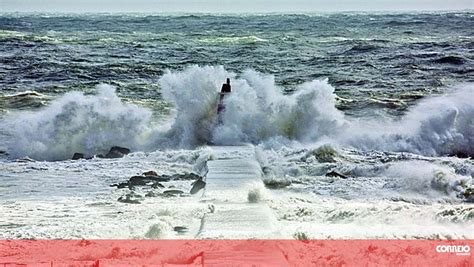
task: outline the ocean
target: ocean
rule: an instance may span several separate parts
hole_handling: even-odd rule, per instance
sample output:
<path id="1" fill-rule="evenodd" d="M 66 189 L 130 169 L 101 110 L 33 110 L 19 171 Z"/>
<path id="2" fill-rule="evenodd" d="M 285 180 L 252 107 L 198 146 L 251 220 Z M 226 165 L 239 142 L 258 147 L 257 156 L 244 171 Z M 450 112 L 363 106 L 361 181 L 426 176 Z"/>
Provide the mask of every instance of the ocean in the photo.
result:
<path id="1" fill-rule="evenodd" d="M 193 179 L 202 174 L 202 163 L 213 156 L 207 146 L 249 144 L 255 146 L 267 185 L 264 198 L 276 216 L 283 238 L 386 238 L 433 239 L 474 238 L 474 160 L 474 12 L 273 14 L 48 14 L 0 13 L 0 215 L 0 238 L 193 238 L 199 229 L 200 220 L 210 207 L 189 193 Z M 112 186 L 150 169 L 167 178 L 164 189 L 147 187 L 123 188 Z M 217 123 L 216 112 L 218 93 L 226 78 L 230 78 L 233 92 L 225 98 L 225 111 Z M 106 159 L 94 156 L 106 154 L 113 145 L 129 148 L 131 153 L 122 158 Z M 170 189 L 184 191 L 179 196 L 162 193 Z M 92 159 L 71 160 L 75 152 Z"/>

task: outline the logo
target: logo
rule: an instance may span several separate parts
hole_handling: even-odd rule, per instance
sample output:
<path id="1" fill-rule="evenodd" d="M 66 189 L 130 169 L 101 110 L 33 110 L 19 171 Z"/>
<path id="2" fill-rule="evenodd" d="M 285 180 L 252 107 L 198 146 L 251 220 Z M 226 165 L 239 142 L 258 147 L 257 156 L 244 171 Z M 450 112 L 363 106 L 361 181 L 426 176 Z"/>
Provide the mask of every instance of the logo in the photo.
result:
<path id="1" fill-rule="evenodd" d="M 468 245 L 440 245 L 436 246 L 436 252 L 441 253 L 454 253 L 459 256 L 469 256 L 470 254 L 470 246 Z"/>

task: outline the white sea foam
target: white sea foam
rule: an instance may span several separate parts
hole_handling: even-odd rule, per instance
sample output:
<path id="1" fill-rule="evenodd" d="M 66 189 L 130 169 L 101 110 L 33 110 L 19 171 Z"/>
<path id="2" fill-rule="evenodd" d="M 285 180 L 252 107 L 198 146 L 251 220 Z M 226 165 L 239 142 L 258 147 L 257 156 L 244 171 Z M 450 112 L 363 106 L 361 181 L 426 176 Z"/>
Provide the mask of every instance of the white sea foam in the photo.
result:
<path id="1" fill-rule="evenodd" d="M 210 141 L 213 128 L 216 122 L 216 117 L 217 93 L 226 77 L 234 78 L 234 75 L 227 73 L 223 67 L 201 67 L 194 66 L 187 69 L 181 72 L 168 72 L 160 79 L 159 83 L 162 89 L 163 97 L 174 104 L 176 109 L 176 115 L 173 126 L 168 135 L 172 146 L 188 147 L 202 144 Z"/>
<path id="2" fill-rule="evenodd" d="M 433 156 L 438 155 L 455 154 L 474 155 L 474 84 L 465 84 L 454 88 L 454 92 L 450 94 L 428 98 L 423 100 L 398 121 L 378 121 L 352 122 L 346 134 L 340 136 L 340 141 L 350 144 L 358 148 L 369 149 L 378 149 L 392 151 L 405 151 Z"/>
<path id="3" fill-rule="evenodd" d="M 169 126 L 164 122 L 152 122 L 150 110 L 133 105 L 123 103 L 110 86 L 101 85 L 96 96 L 87 96 L 77 92 L 71 92 L 61 97 L 42 110 L 33 112 L 14 112 L 2 120 L 2 132 L 7 132 L 12 137 L 8 145 L 8 150 L 13 157 L 28 156 L 38 159 L 54 160 L 70 158 L 75 151 L 89 155 L 103 153 L 112 146 L 116 145 L 128 147 L 134 150 L 154 150 L 161 147 L 174 148 L 190 148 L 211 143 L 229 145 L 244 143 L 264 144 L 271 147 L 297 143 L 308 144 L 337 144 L 365 150 L 374 149 L 385 151 L 406 151 L 430 156 L 451 154 L 474 155 L 474 85 L 467 84 L 453 89 L 453 93 L 425 99 L 398 120 L 380 119 L 355 119 L 347 117 L 335 107 L 336 99 L 334 88 L 325 80 L 316 80 L 299 85 L 295 94 L 283 95 L 283 89 L 276 85 L 273 76 L 247 70 L 239 75 L 228 72 L 222 67 L 205 67 L 191 66 L 182 71 L 165 73 L 159 81 L 163 97 L 175 106 L 174 119 Z M 232 81 L 233 93 L 224 98 L 226 110 L 222 115 L 222 123 L 218 123 L 216 111 L 219 88 L 228 76 Z"/>
<path id="4" fill-rule="evenodd" d="M 210 141 L 221 144 L 234 144 L 243 142 L 288 144 L 292 139 L 302 143 L 321 142 L 337 143 L 343 145 L 350 145 L 362 149 L 376 149 L 388 151 L 405 151 L 427 155 L 461 154 L 472 155 L 474 150 L 474 88 L 472 84 L 461 85 L 453 89 L 453 93 L 425 99 L 399 120 L 383 119 L 361 119 L 357 120 L 345 117 L 335 106 L 336 98 L 333 87 L 326 80 L 307 82 L 297 87 L 296 93 L 289 95 L 282 94 L 282 89 L 276 85 L 273 76 L 261 74 L 251 70 L 244 71 L 237 79 L 233 79 L 233 93 L 224 99 L 226 108 L 221 125 L 217 124 L 215 116 L 216 94 L 221 82 L 227 77 L 235 78 L 235 74 L 226 72 L 222 67 L 202 67 L 193 66 L 182 72 L 165 74 L 160 81 L 165 97 L 176 104 L 178 115 L 173 129 L 180 135 L 179 144 L 185 146 L 199 144 Z"/>
<path id="5" fill-rule="evenodd" d="M 12 113 L 3 120 L 2 127 L 10 136 L 7 144 L 9 153 L 15 157 L 29 156 L 36 159 L 47 160 L 70 159 L 75 152 L 84 153 L 88 156 L 105 152 L 112 146 L 116 145 L 128 147 L 135 149 L 141 147 L 144 142 L 144 137 L 149 131 L 148 127 L 150 122 L 151 112 L 135 105 L 122 103 L 120 99 L 115 93 L 115 88 L 107 85 L 100 85 L 97 89 L 98 95 L 88 96 L 78 92 L 68 93 L 53 102 L 48 106 L 40 111 Z"/>
<path id="6" fill-rule="evenodd" d="M 419 193 L 431 195 L 435 194 L 448 195 L 454 198 L 459 194 L 464 192 L 466 188 L 472 186 L 472 177 L 456 174 L 454 169 L 449 167 L 431 163 L 420 161 L 406 161 L 393 164 L 382 174 L 393 179 L 396 184 L 405 191 L 414 191 Z"/>
<path id="7" fill-rule="evenodd" d="M 318 139 L 327 138 L 343 126 L 344 122 L 343 114 L 335 108 L 335 101 L 334 88 L 328 84 L 327 80 L 319 81 L 317 80 L 300 85 L 296 93 L 289 96 L 283 95 L 281 88 L 275 85 L 274 77 L 247 70 L 236 79 L 235 74 L 226 72 L 222 67 L 199 67 L 195 66 L 178 73 L 167 73 L 160 80 L 164 97 L 176 105 L 177 113 L 175 122 L 172 128 L 173 135 L 179 137 L 176 141 L 178 146 L 190 146 L 207 142 L 222 144 L 236 144 L 244 142 L 258 143 L 272 139 L 310 141 Z M 222 124 L 217 124 L 216 112 L 217 94 L 222 83 L 226 77 L 232 78 L 233 93 L 224 98 L 226 109 L 223 115 Z"/>

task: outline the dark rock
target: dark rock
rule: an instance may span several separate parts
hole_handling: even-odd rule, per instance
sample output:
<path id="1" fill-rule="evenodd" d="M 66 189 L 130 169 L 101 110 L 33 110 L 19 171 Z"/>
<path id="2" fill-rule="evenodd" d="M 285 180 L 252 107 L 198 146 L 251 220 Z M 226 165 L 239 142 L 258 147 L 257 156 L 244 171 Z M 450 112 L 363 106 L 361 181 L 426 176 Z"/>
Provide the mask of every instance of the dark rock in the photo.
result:
<path id="1" fill-rule="evenodd" d="M 152 185 L 156 183 L 169 181 L 169 179 L 165 177 L 155 176 L 134 176 L 129 179 L 128 183 L 134 186 L 141 186 L 148 185 Z"/>
<path id="2" fill-rule="evenodd" d="M 151 185 L 153 181 L 147 177 L 143 176 L 134 176 L 129 179 L 128 184 L 132 186 L 140 186 Z"/>
<path id="3" fill-rule="evenodd" d="M 326 176 L 331 177 L 338 177 L 343 179 L 347 179 L 348 177 L 333 170 L 333 171 L 326 173 Z"/>
<path id="4" fill-rule="evenodd" d="M 146 195 L 145 193 L 145 197 L 158 197 L 159 195 L 159 194 L 153 191 L 148 192 Z"/>
<path id="5" fill-rule="evenodd" d="M 80 153 L 74 153 L 73 158 L 72 156 L 72 160 L 84 159 L 85 158 L 84 154 Z"/>
<path id="6" fill-rule="evenodd" d="M 179 233 L 183 233 L 188 232 L 188 228 L 183 226 L 177 226 L 173 228 L 173 230 Z"/>
<path id="7" fill-rule="evenodd" d="M 192 178 L 196 180 L 192 185 L 194 186 L 191 190 L 192 194 L 197 192 L 205 186 L 205 182 L 202 181 L 202 177 L 196 174 L 192 173 L 179 174 L 171 175 L 157 175 L 157 173 L 153 171 L 148 171 L 143 173 L 143 175 L 139 175 L 131 177 L 128 181 L 116 184 L 112 184 L 111 186 L 115 186 L 120 189 L 123 188 L 127 188 L 132 189 L 136 186 L 149 186 L 152 188 L 162 188 L 166 187 L 161 182 L 167 182 L 171 180 L 187 180 Z M 176 190 L 180 193 L 169 193 L 164 195 L 174 195 L 184 193 L 180 190 Z M 170 188 L 174 188 L 171 185 Z M 172 189 L 168 191 L 173 191 Z"/>
<path id="8" fill-rule="evenodd" d="M 458 151 L 456 152 L 455 152 L 451 154 L 447 155 L 451 157 L 465 158 L 469 158 L 472 156 L 464 152 Z"/>
<path id="9" fill-rule="evenodd" d="M 176 195 L 180 195 L 184 193 L 183 191 L 175 189 L 171 189 L 173 190 L 167 190 L 163 192 L 163 194 L 168 195 L 174 196 Z"/>
<path id="10" fill-rule="evenodd" d="M 133 189 L 133 187 L 138 186 L 150 186 L 153 188 L 164 188 L 164 186 L 159 182 L 164 182 L 169 181 L 169 178 L 158 176 L 133 176 L 126 182 L 124 182 L 116 184 L 112 184 L 111 186 L 118 186 L 116 187 L 120 189 L 129 187 L 127 188 Z"/>
<path id="11" fill-rule="evenodd" d="M 103 157 L 108 158 L 120 158 L 130 153 L 130 149 L 117 146 L 115 146 L 110 149 L 110 151 Z"/>
<path id="12" fill-rule="evenodd" d="M 265 179 L 263 181 L 266 187 L 270 189 L 279 189 L 284 188 L 290 185 L 291 185 L 291 181 L 285 180 L 266 179 Z"/>
<path id="13" fill-rule="evenodd" d="M 118 189 L 129 188 L 131 187 L 129 186 L 128 182 L 123 182 L 125 183 L 113 184 L 109 186 L 113 187 L 117 187 Z"/>
<path id="14" fill-rule="evenodd" d="M 202 178 L 199 179 L 192 183 L 192 187 L 190 191 L 190 194 L 194 194 L 198 192 L 205 187 L 206 183 L 204 182 Z"/>
<path id="15" fill-rule="evenodd" d="M 158 188 L 164 188 L 165 186 L 159 182 L 155 182 L 150 186 L 155 189 Z"/>
<path id="16" fill-rule="evenodd" d="M 331 146 L 327 144 L 321 146 L 316 149 L 310 151 L 303 157 L 305 160 L 311 156 L 311 155 L 315 157 L 319 162 L 331 163 L 332 162 L 337 162 L 337 158 L 340 157 L 338 151 Z"/>
<path id="17" fill-rule="evenodd" d="M 130 153 L 130 149 L 122 147 L 117 146 L 113 146 L 110 151 L 113 152 L 119 152 L 123 154 L 125 154 L 125 155 Z"/>
<path id="18" fill-rule="evenodd" d="M 474 204 L 474 188 L 468 188 L 463 192 L 462 196 L 466 199 L 464 200 L 468 202 L 473 202 Z"/>
<path id="19" fill-rule="evenodd" d="M 172 175 L 169 177 L 173 180 L 196 180 L 200 178 L 201 178 L 201 176 L 194 173 L 186 173 L 182 174 L 178 174 Z"/>
<path id="20" fill-rule="evenodd" d="M 150 171 L 152 170 L 145 172 L 142 174 L 145 176 L 158 176 L 158 174 L 154 171 Z"/>
<path id="21" fill-rule="evenodd" d="M 129 194 L 127 194 L 124 196 L 119 197 L 118 200 L 120 202 L 130 204 L 138 204 L 142 203 L 140 201 L 142 198 L 142 196 L 137 194 L 131 193 Z"/>
<path id="22" fill-rule="evenodd" d="M 142 203 L 138 200 L 129 198 L 129 197 L 121 197 L 117 200 L 120 202 L 130 204 L 140 204 Z"/>
<path id="23" fill-rule="evenodd" d="M 146 176 L 146 178 L 147 178 L 154 181 L 161 182 L 166 182 L 170 181 L 170 177 L 162 175 L 163 176 L 157 176 L 149 175 L 151 176 Z"/>

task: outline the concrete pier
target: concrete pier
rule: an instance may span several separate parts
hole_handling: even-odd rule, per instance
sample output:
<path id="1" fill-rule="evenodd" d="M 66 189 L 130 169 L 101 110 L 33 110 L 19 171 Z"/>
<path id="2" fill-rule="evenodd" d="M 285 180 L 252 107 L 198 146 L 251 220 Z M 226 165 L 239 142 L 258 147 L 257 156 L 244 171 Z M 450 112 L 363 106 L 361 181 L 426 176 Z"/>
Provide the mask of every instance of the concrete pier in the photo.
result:
<path id="1" fill-rule="evenodd" d="M 208 171 L 205 177 L 206 185 L 201 200 L 209 203 L 212 212 L 205 215 L 197 238 L 203 239 L 270 239 L 279 237 L 277 221 L 272 211 L 265 202 L 265 189 L 263 184 L 261 167 L 256 159 L 254 146 L 212 146 L 212 159 L 207 162 Z"/>
<path id="2" fill-rule="evenodd" d="M 209 203 L 212 212 L 206 214 L 202 220 L 200 230 L 195 238 L 202 239 L 279 239 L 278 223 L 272 211 L 265 202 L 265 189 L 262 179 L 261 167 L 256 158 L 254 146 L 211 146 L 213 158 L 206 163 L 208 171 L 205 177 L 206 185 L 201 200 Z M 256 248 L 238 247 L 232 252 L 215 250 L 209 251 L 203 251 L 202 260 L 203 266 L 288 266 L 288 262 L 279 248 L 274 246 L 272 247 L 260 247 Z"/>

